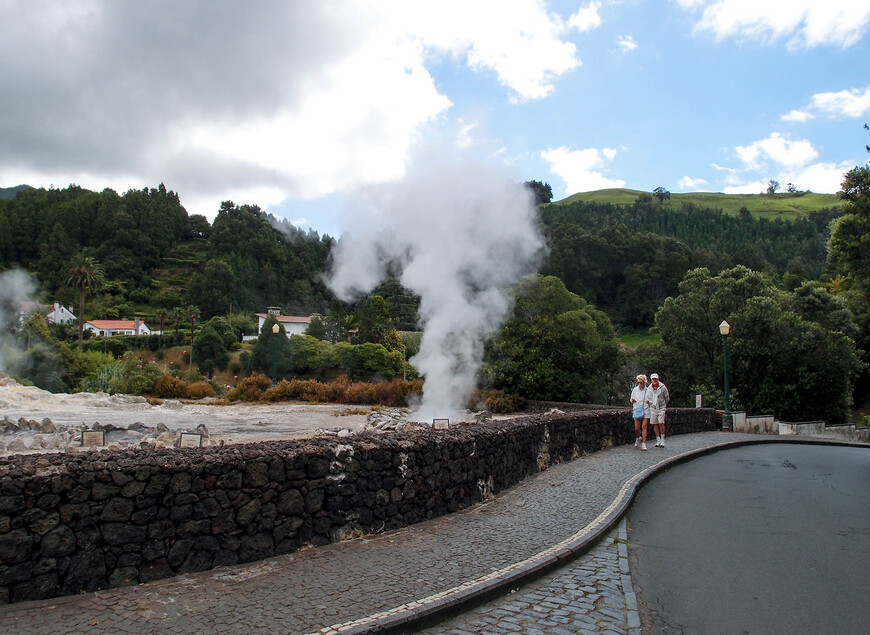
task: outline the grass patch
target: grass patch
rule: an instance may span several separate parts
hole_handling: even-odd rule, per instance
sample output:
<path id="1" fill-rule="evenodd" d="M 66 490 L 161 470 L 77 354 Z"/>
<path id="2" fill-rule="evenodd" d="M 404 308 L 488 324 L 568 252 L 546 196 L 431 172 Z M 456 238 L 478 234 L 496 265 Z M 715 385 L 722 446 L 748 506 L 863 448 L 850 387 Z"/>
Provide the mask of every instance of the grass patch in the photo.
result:
<path id="1" fill-rule="evenodd" d="M 630 333 L 628 334 L 618 336 L 618 341 L 625 346 L 631 349 L 635 349 L 642 344 L 652 344 L 661 342 L 661 335 L 656 334 Z"/>
<path id="2" fill-rule="evenodd" d="M 800 194 L 778 193 L 772 196 L 765 194 L 728 194 L 713 192 L 693 192 L 691 193 L 671 193 L 670 198 L 662 205 L 678 209 L 685 203 L 709 208 L 720 209 L 726 214 L 736 215 L 743 206 L 754 216 L 771 219 L 780 218 L 784 220 L 790 220 L 807 215 L 812 211 L 839 206 L 843 202 L 834 194 L 824 194 L 810 193 Z M 617 205 L 631 205 L 642 195 L 653 195 L 649 192 L 620 188 L 613 188 L 575 194 L 552 204 L 557 205 L 578 202 L 588 202 L 609 203 Z"/>

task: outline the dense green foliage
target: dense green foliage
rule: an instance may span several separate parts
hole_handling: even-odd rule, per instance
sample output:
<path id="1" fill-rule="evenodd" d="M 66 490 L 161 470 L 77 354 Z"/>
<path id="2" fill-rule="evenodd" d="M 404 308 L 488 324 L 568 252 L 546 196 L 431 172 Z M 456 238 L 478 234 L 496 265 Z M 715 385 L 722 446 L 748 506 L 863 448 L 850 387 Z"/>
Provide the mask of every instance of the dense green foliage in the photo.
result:
<path id="1" fill-rule="evenodd" d="M 632 327 L 651 327 L 655 312 L 665 298 L 676 293 L 678 283 L 689 269 L 704 266 L 716 272 L 741 263 L 758 271 L 771 272 L 793 286 L 805 279 L 818 279 L 824 267 L 828 224 L 839 212 L 832 210 L 821 210 L 794 221 L 756 219 L 747 213 L 730 216 L 715 210 L 686 205 L 676 208 L 659 204 L 651 199 L 620 206 L 601 203 L 577 203 L 546 206 L 542 212 L 543 228 L 550 247 L 550 257 L 541 272 L 561 278 L 568 289 L 607 312 L 616 323 Z"/>
<path id="2" fill-rule="evenodd" d="M 513 313 L 488 348 L 484 373 L 492 387 L 524 398 L 557 401 L 609 403 L 612 397 L 611 387 L 620 363 L 619 348 L 608 316 L 567 290 L 559 278 L 536 275 L 525 279 L 516 287 Z"/>
<path id="3" fill-rule="evenodd" d="M 728 342 L 731 352 L 731 381 L 734 394 L 733 409 L 745 409 L 753 413 L 772 413 L 785 420 L 800 421 L 823 419 L 830 423 L 843 422 L 848 418 L 854 380 L 860 366 L 853 338 L 856 328 L 850 313 L 841 299 L 833 296 L 819 283 L 809 282 L 793 292 L 779 290 L 766 276 L 739 265 L 714 276 L 705 268 L 689 271 L 679 286 L 679 294 L 666 300 L 656 315 L 656 327 L 664 342 L 649 356 L 648 363 L 660 373 L 673 395 L 675 405 L 689 405 L 695 393 L 706 395 L 708 404 L 722 406 L 716 387 L 722 386 L 723 360 L 723 342 L 717 326 L 726 319 L 732 327 Z"/>

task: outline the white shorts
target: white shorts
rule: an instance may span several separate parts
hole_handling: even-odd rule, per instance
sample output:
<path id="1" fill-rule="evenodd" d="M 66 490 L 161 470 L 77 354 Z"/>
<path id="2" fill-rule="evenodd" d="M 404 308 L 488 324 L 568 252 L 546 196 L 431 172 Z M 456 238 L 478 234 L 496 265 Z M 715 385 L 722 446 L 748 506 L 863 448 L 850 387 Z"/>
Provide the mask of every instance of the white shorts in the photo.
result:
<path id="1" fill-rule="evenodd" d="M 665 409 L 663 408 L 661 409 L 651 409 L 649 419 L 651 424 L 655 425 L 658 424 L 665 424 Z"/>

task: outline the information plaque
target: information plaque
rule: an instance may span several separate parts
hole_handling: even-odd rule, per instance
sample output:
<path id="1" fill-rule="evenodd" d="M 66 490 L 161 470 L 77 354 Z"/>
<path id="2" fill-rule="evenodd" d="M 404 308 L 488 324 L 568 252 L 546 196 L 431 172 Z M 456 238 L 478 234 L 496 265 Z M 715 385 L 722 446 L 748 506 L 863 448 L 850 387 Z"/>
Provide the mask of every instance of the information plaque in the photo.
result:
<path id="1" fill-rule="evenodd" d="M 105 430 L 99 430 L 95 431 L 82 431 L 82 447 L 100 447 L 105 446 Z"/>
<path id="2" fill-rule="evenodd" d="M 197 448 L 202 447 L 202 443 L 203 435 L 198 433 L 181 433 L 179 443 L 179 447 L 184 448 Z"/>
<path id="3" fill-rule="evenodd" d="M 440 430 L 445 430 L 449 428 L 449 418 L 437 418 L 433 419 L 433 429 Z"/>
<path id="4" fill-rule="evenodd" d="M 696 398 L 696 408 L 701 408 L 702 406 L 702 395 L 697 393 Z"/>

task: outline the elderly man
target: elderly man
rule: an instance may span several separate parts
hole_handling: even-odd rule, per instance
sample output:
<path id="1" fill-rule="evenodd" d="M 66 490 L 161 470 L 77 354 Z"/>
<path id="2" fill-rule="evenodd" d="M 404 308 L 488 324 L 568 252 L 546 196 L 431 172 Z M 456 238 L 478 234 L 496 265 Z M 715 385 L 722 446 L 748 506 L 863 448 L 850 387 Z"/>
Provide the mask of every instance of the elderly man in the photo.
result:
<path id="1" fill-rule="evenodd" d="M 653 373 L 650 377 L 650 384 L 646 392 L 646 402 L 650 409 L 649 419 L 653 426 L 657 441 L 654 447 L 665 448 L 665 412 L 669 399 L 669 392 L 665 385 L 659 381 L 659 377 L 657 373 Z"/>

